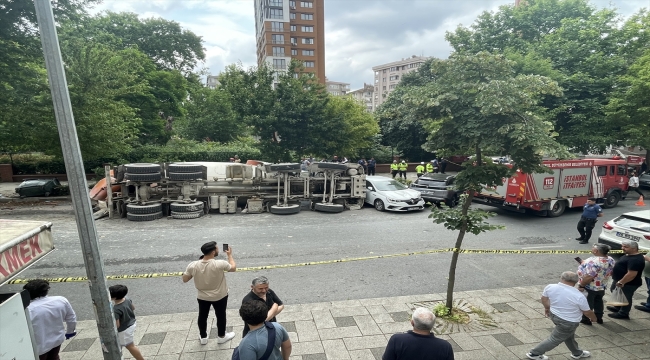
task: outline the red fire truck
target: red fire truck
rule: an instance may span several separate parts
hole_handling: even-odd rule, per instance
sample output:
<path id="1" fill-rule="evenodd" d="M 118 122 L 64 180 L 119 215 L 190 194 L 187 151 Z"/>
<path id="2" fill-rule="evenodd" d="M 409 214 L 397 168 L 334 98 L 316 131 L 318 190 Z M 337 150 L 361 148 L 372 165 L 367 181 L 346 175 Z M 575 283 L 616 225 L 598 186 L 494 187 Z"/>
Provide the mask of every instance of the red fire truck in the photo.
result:
<path id="1" fill-rule="evenodd" d="M 549 217 L 556 217 L 562 215 L 567 208 L 582 207 L 590 197 L 597 198 L 604 208 L 613 208 L 627 195 L 628 185 L 628 171 L 641 165 L 645 159 L 637 156 L 629 156 L 625 158 L 615 156 L 611 157 L 588 157 L 577 160 L 549 160 L 543 162 L 553 173 L 525 174 L 518 170 L 511 178 L 504 178 L 503 185 L 490 189 L 485 189 L 474 197 L 477 202 L 519 212 L 524 212 L 528 209 L 544 213 Z"/>

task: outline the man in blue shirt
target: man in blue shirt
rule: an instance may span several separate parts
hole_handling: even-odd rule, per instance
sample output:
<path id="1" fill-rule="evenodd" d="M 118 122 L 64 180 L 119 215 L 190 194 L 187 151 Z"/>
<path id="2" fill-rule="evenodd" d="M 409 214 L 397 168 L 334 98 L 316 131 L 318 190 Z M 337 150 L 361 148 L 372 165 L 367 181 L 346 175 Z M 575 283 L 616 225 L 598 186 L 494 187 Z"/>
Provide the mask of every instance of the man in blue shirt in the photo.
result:
<path id="1" fill-rule="evenodd" d="M 587 202 L 583 208 L 583 213 L 579 222 L 578 223 L 577 228 L 580 235 L 576 240 L 580 240 L 580 244 L 587 244 L 591 236 L 593 228 L 594 228 L 598 217 L 603 217 L 602 208 L 596 204 L 596 198 L 589 198 Z"/>

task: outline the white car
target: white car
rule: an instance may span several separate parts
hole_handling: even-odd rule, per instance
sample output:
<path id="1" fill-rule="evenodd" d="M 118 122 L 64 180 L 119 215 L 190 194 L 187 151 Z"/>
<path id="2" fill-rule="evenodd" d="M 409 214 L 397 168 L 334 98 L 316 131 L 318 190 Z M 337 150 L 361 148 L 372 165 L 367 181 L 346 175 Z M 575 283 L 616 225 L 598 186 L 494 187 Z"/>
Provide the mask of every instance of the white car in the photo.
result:
<path id="1" fill-rule="evenodd" d="M 650 210 L 643 210 L 641 211 L 629 212 L 621 215 L 612 220 L 605 222 L 602 227 L 602 231 L 598 239 L 598 243 L 610 245 L 613 250 L 621 250 L 621 241 L 628 240 L 638 242 L 639 250 L 643 252 L 650 251 Z"/>
<path id="2" fill-rule="evenodd" d="M 425 202 L 422 198 L 420 192 L 411 189 L 399 182 L 391 178 L 380 176 L 368 176 L 366 179 L 366 195 L 365 202 L 375 207 L 376 210 L 381 211 L 389 210 L 392 211 L 406 211 L 423 210 Z"/>

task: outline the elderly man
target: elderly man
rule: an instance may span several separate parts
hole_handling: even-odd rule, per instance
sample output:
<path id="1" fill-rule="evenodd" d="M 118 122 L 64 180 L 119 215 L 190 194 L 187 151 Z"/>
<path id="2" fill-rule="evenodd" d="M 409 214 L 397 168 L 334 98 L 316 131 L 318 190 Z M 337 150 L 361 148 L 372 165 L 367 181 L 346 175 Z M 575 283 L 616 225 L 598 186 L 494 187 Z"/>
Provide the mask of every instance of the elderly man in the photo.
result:
<path id="1" fill-rule="evenodd" d="M 632 306 L 632 297 L 635 292 L 642 284 L 642 274 L 645 267 L 645 262 L 644 255 L 639 253 L 638 246 L 638 242 L 627 240 L 622 242 L 621 247 L 624 253 L 622 257 L 618 259 L 614 267 L 612 276 L 613 282 L 611 288 L 612 292 L 616 287 L 621 288 L 628 301 L 629 305 L 619 307 L 611 306 L 607 306 L 607 309 L 614 313 L 608 314 L 609 317 L 617 319 L 629 319 L 629 313 Z"/>
<path id="2" fill-rule="evenodd" d="M 249 301 L 260 301 L 265 303 L 268 309 L 267 317 L 265 321 L 270 322 L 277 322 L 276 317 L 284 308 L 283 301 L 276 295 L 274 291 L 269 288 L 269 280 L 263 276 L 259 276 L 252 280 L 251 291 L 246 295 L 242 301 L 242 303 Z M 246 336 L 250 329 L 247 323 L 245 324 L 242 337 Z"/>
<path id="3" fill-rule="evenodd" d="M 392 335 L 382 356 L 382 360 L 453 360 L 454 356 L 451 344 L 445 340 L 436 338 L 432 331 L 435 321 L 435 315 L 429 310 L 423 307 L 415 309 L 412 315 L 411 324 L 414 329 L 404 333 Z"/>
<path id="4" fill-rule="evenodd" d="M 592 321 L 597 321 L 595 314 L 590 308 L 586 298 L 575 286 L 579 279 L 577 273 L 567 271 L 562 273 L 558 284 L 553 284 L 546 286 L 542 294 L 541 300 L 545 309 L 545 315 L 551 319 L 555 326 L 549 338 L 541 342 L 528 353 L 526 355 L 529 359 L 538 360 L 545 360 L 549 358 L 544 354 L 558 346 L 563 341 L 571 352 L 570 357 L 574 359 L 586 358 L 592 355 L 587 351 L 581 350 L 575 340 L 575 332 L 579 325 L 583 314 Z"/>
<path id="5" fill-rule="evenodd" d="M 597 324 L 602 324 L 603 320 L 604 306 L 603 299 L 608 282 L 611 277 L 615 263 L 614 259 L 608 255 L 611 247 L 605 244 L 597 243 L 592 248 L 591 252 L 593 256 L 581 262 L 577 272 L 579 279 L 579 289 L 586 291 L 588 304 L 593 309 L 597 319 Z M 581 323 L 588 325 L 592 325 L 592 321 L 583 315 Z"/>

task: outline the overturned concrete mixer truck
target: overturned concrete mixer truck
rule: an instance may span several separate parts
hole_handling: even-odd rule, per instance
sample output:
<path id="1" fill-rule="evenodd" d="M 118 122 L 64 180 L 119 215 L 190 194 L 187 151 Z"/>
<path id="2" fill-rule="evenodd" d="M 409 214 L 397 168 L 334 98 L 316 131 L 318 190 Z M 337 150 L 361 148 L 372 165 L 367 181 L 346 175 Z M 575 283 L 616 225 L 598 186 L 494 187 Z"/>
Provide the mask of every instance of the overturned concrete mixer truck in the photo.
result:
<path id="1" fill-rule="evenodd" d="M 317 211 L 334 213 L 361 208 L 364 204 L 366 185 L 362 165 L 319 162 L 310 165 L 307 171 L 301 171 L 301 164 L 295 163 L 274 164 L 250 160 L 246 164 L 217 162 L 139 163 L 121 165 L 113 168 L 112 191 L 112 205 L 115 213 L 132 221 L 149 221 L 168 216 L 175 219 L 194 219 L 212 211 L 224 214 L 235 214 L 239 208 L 243 213 L 261 213 L 265 211 L 275 214 L 294 214 L 307 207 Z"/>

